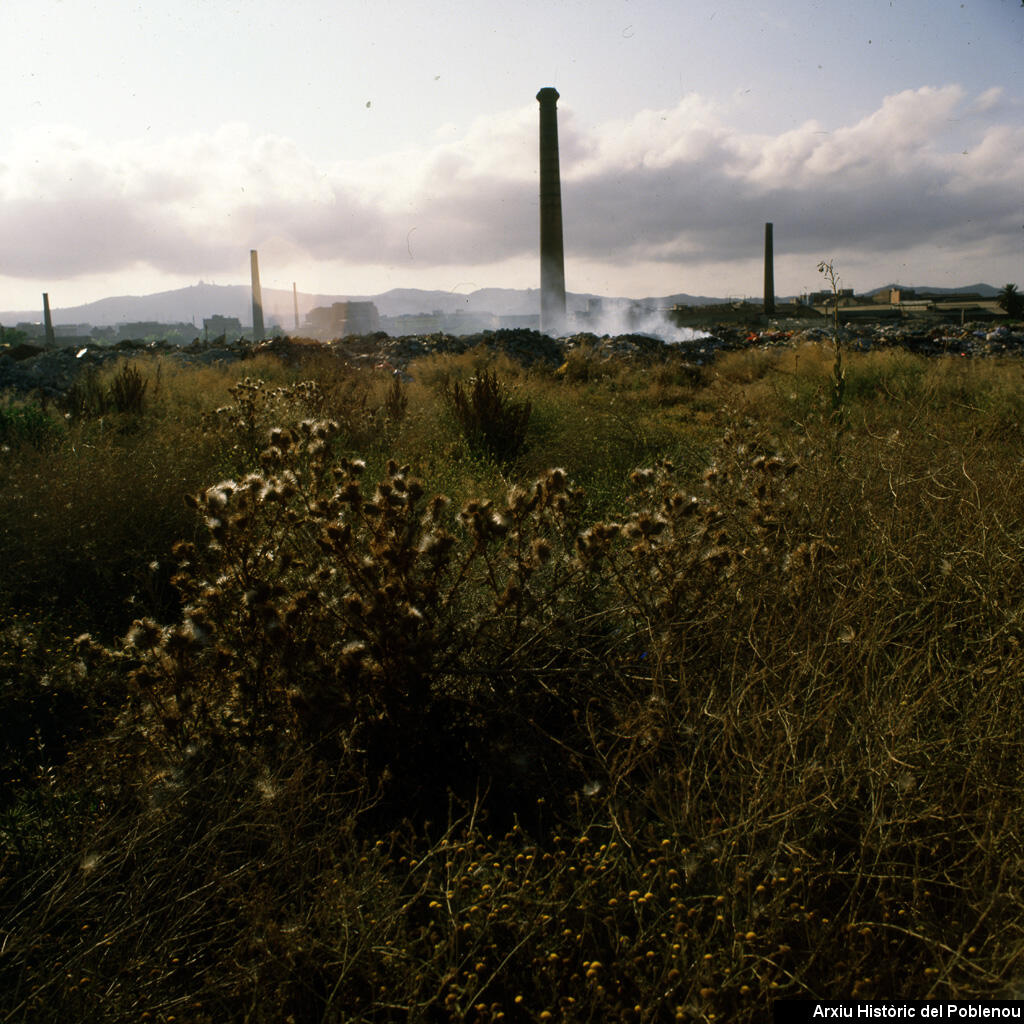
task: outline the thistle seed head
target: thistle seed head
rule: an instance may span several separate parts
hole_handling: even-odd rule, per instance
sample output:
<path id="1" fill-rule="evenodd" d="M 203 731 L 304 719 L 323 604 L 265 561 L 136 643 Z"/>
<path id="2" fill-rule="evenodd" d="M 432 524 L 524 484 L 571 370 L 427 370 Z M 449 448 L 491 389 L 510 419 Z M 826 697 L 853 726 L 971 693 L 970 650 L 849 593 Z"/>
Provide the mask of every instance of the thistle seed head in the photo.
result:
<path id="1" fill-rule="evenodd" d="M 269 471 L 281 465 L 285 459 L 282 450 L 276 446 L 272 445 L 259 454 L 259 461 L 261 466 L 264 470 Z"/>
<path id="2" fill-rule="evenodd" d="M 509 512 L 513 514 L 519 513 L 525 510 L 529 501 L 529 496 L 524 488 L 518 485 L 514 485 L 508 492 L 506 499 L 506 504 Z"/>
<path id="3" fill-rule="evenodd" d="M 357 506 L 361 503 L 362 496 L 360 486 L 357 481 L 350 481 L 341 488 L 335 495 L 335 499 L 340 502 Z"/>
<path id="4" fill-rule="evenodd" d="M 447 496 L 438 494 L 433 497 L 430 501 L 427 508 L 426 518 L 427 522 L 437 522 L 444 514 L 451 504 L 450 500 Z"/>
<path id="5" fill-rule="evenodd" d="M 544 483 L 549 494 L 558 494 L 564 490 L 567 482 L 567 475 L 565 470 L 559 467 L 549 469 L 544 479 Z"/>
<path id="6" fill-rule="evenodd" d="M 454 544 L 454 538 L 443 531 L 426 533 L 421 540 L 418 549 L 420 553 L 437 562 L 444 558 Z"/>
<path id="7" fill-rule="evenodd" d="M 212 512 L 221 510 L 227 507 L 228 502 L 238 485 L 232 480 L 225 480 L 207 489 L 204 494 L 207 510 Z"/>
<path id="8" fill-rule="evenodd" d="M 329 523 L 324 530 L 327 537 L 332 545 L 339 548 L 347 546 L 351 539 L 351 525 L 347 523 L 343 524 L 335 523 Z"/>
<path id="9" fill-rule="evenodd" d="M 719 567 L 729 562 L 731 558 L 731 554 L 728 548 L 716 544 L 706 551 L 703 556 L 703 561 L 708 564 L 715 567 Z"/>
<path id="10" fill-rule="evenodd" d="M 151 649 L 159 643 L 162 633 L 161 629 L 155 621 L 149 618 L 134 620 L 125 639 L 128 645 L 141 650 Z"/>

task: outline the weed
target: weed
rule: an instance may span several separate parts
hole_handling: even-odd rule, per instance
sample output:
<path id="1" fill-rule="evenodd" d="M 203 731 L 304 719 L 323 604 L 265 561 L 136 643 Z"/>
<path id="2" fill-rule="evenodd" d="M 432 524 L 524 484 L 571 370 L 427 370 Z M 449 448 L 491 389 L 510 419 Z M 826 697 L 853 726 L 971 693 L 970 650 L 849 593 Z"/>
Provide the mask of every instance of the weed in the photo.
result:
<path id="1" fill-rule="evenodd" d="M 841 426 L 843 414 L 843 401 L 845 389 L 845 371 L 843 367 L 842 349 L 839 330 L 839 293 L 840 279 L 835 271 L 834 261 L 819 261 L 818 271 L 824 275 L 833 293 L 833 338 L 834 360 L 832 372 L 832 393 L 831 400 L 833 421 Z"/>
<path id="2" fill-rule="evenodd" d="M 126 362 L 111 380 L 108 391 L 109 402 L 114 410 L 123 414 L 141 415 L 144 411 L 146 394 L 150 384 L 137 367 Z"/>
<path id="3" fill-rule="evenodd" d="M 485 368 L 471 379 L 465 389 L 460 381 L 443 381 L 441 390 L 445 404 L 473 451 L 488 455 L 504 466 L 512 463 L 524 448 L 532 407 L 530 401 L 517 401 L 510 396 L 495 374 Z"/>
<path id="4" fill-rule="evenodd" d="M 27 445 L 39 448 L 44 447 L 56 441 L 60 435 L 62 425 L 42 404 L 36 401 L 5 397 L 0 402 L 0 446 L 11 448 Z"/>
<path id="5" fill-rule="evenodd" d="M 99 417 L 105 414 L 109 407 L 109 395 L 100 380 L 99 374 L 95 367 L 90 367 L 67 388 L 57 401 L 58 407 L 72 420 L 81 420 Z"/>

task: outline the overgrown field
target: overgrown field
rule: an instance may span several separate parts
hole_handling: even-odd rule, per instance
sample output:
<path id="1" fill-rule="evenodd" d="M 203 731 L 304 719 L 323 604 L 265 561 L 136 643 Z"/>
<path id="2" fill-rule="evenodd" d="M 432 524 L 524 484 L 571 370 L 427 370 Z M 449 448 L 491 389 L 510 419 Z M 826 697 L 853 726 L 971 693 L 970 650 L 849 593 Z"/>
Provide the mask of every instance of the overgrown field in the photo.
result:
<path id="1" fill-rule="evenodd" d="M 847 353 L 838 385 L 832 350 L 813 347 L 727 354 L 712 365 L 601 362 L 579 349 L 557 373 L 478 353 L 414 362 L 409 380 L 348 368 L 326 355 L 290 367 L 266 358 L 226 370 L 137 361 L 85 382 L 56 409 L 8 396 L 0 410 L 0 1021 L 762 1021 L 774 997 L 1022 997 L 1024 974 L 1024 363 Z"/>

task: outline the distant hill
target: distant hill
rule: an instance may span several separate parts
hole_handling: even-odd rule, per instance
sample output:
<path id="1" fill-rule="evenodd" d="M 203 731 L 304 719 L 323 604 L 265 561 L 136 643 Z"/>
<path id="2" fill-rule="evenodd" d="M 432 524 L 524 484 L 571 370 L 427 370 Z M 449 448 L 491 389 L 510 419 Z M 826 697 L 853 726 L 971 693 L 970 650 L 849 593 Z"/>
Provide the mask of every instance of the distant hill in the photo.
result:
<path id="1" fill-rule="evenodd" d="M 245 326 L 252 323 L 251 292 L 248 285 L 216 285 L 201 282 L 193 286 L 141 296 L 110 297 L 72 307 L 50 306 L 54 324 L 90 324 L 94 326 L 115 326 L 124 322 L 194 323 L 201 331 L 203 319 L 217 314 L 238 318 Z M 539 312 L 539 289 L 485 288 L 466 293 L 448 291 L 396 288 L 376 295 L 298 293 L 300 319 L 314 307 L 341 301 L 373 301 L 382 316 L 440 312 L 448 314 L 456 312 L 490 313 L 500 316 L 533 315 Z M 590 299 L 600 299 L 611 306 L 637 301 L 656 306 L 713 304 L 727 300 L 683 294 L 637 300 L 621 297 L 608 298 L 588 293 L 568 293 L 566 302 L 570 311 L 586 309 Z M 263 294 L 265 321 L 278 321 L 286 330 L 294 327 L 294 307 L 292 291 L 264 287 Z M 39 322 L 42 318 L 42 309 L 0 311 L 0 323 L 10 327 L 19 322 Z"/>
<path id="2" fill-rule="evenodd" d="M 894 283 L 881 286 L 865 293 L 867 295 L 874 295 L 880 292 L 895 288 L 910 290 L 920 295 L 929 294 L 937 295 L 948 294 L 976 294 L 986 298 L 995 298 L 1001 294 L 1002 289 L 983 283 L 979 283 L 953 288 L 946 288 L 927 286 L 906 285 Z"/>
<path id="3" fill-rule="evenodd" d="M 51 309 L 54 324 L 89 324 L 93 326 L 115 326 L 124 322 L 192 323 L 201 331 L 203 319 L 218 314 L 239 319 L 243 325 L 252 325 L 251 296 L 249 285 L 218 285 L 201 282 L 193 286 L 141 296 L 110 297 L 74 307 L 55 307 Z M 465 293 L 447 291 L 398 288 L 374 295 L 298 293 L 300 320 L 314 307 L 347 300 L 375 302 L 380 315 L 391 316 L 438 312 L 449 314 L 459 311 L 510 316 L 534 315 L 539 312 L 539 289 L 484 288 Z M 591 293 L 567 293 L 568 310 L 586 310 L 590 299 L 601 299 L 608 308 L 636 301 L 645 305 L 663 308 L 678 304 L 696 306 L 726 303 L 728 299 L 678 293 L 666 296 L 637 299 L 598 296 Z M 294 329 L 294 308 L 292 291 L 263 288 L 265 322 L 277 322 L 286 330 Z M 997 297 L 1001 289 L 981 283 L 954 288 L 911 286 L 919 294 L 977 293 L 985 297 Z M 0 311 L 0 324 L 12 326 L 19 322 L 40 322 L 42 309 L 30 310 Z M 870 295 L 888 288 L 909 286 L 890 284 L 866 293 Z"/>

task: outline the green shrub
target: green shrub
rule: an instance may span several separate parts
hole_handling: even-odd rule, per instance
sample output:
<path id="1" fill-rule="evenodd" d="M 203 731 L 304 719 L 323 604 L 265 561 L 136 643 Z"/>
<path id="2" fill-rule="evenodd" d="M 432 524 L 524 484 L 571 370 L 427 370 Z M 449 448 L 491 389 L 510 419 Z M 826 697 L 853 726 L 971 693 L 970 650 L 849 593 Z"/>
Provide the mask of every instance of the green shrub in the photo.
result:
<path id="1" fill-rule="evenodd" d="M 58 407 L 72 420 L 81 420 L 103 416 L 110 408 L 109 394 L 101 383 L 99 374 L 95 367 L 91 367 L 76 378 L 57 400 Z"/>
<path id="2" fill-rule="evenodd" d="M 110 405 L 114 411 L 124 414 L 140 415 L 144 412 L 146 395 L 149 384 L 137 367 L 126 362 L 113 377 L 108 388 L 108 397 Z"/>
<path id="3" fill-rule="evenodd" d="M 76 378 L 57 400 L 58 407 L 71 419 L 75 421 L 98 418 L 110 413 L 136 417 L 141 416 L 146 408 L 146 398 L 151 383 L 133 363 L 123 361 L 113 374 L 104 375 L 94 367 L 90 367 Z"/>
<path id="4" fill-rule="evenodd" d="M 18 399 L 7 396 L 0 400 L 0 446 L 8 446 L 13 448 L 23 445 L 43 447 L 55 441 L 60 436 L 62 424 L 42 405 L 37 401 Z"/>
<path id="5" fill-rule="evenodd" d="M 466 388 L 460 381 L 443 380 L 442 395 L 446 406 L 473 451 L 488 455 L 504 466 L 510 464 L 523 450 L 532 407 L 530 401 L 517 401 L 511 398 L 495 373 L 484 369 L 471 378 Z"/>

